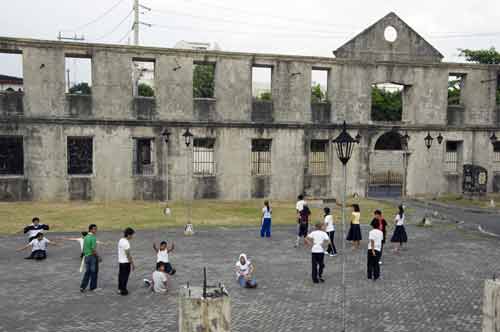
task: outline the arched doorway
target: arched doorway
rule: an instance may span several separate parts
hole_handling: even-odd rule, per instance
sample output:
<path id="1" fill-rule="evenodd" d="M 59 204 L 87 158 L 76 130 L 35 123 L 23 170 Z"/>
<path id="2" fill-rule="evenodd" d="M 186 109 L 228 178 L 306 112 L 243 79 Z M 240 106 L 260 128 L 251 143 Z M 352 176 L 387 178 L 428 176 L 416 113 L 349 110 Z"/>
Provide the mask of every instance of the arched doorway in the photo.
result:
<path id="1" fill-rule="evenodd" d="M 401 136 L 397 131 L 392 131 L 382 134 L 376 141 L 373 149 L 370 154 L 368 197 L 402 197 L 405 172 L 404 165 L 404 150 L 402 145 Z"/>

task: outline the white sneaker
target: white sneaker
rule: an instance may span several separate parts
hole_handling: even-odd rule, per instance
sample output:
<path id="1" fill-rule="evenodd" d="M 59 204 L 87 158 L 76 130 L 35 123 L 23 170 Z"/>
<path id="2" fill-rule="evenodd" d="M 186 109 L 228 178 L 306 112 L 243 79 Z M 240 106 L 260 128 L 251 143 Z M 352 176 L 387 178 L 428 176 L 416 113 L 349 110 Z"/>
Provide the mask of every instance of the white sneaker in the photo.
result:
<path id="1" fill-rule="evenodd" d="M 143 279 L 144 285 L 146 287 L 150 287 L 151 285 L 151 281 L 147 279 Z"/>
<path id="2" fill-rule="evenodd" d="M 379 261 L 380 266 L 382 263 L 382 261 Z"/>

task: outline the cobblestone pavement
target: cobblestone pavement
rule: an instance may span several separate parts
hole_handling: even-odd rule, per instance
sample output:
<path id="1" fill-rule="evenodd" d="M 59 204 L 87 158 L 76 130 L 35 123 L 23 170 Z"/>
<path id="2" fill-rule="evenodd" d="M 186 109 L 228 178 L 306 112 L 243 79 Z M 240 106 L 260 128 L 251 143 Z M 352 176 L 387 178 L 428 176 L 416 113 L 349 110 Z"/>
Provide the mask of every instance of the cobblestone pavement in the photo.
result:
<path id="1" fill-rule="evenodd" d="M 188 281 L 201 285 L 203 266 L 207 266 L 209 283 L 225 282 L 232 297 L 232 319 L 233 331 L 341 331 L 341 256 L 326 259 L 325 284 L 314 285 L 310 279 L 310 254 L 303 248 L 293 249 L 294 227 L 274 229 L 272 240 L 258 238 L 256 229 L 216 229 L 198 230 L 194 237 L 183 237 L 181 230 L 155 231 L 139 231 L 132 243 L 133 254 L 136 258 L 137 270 L 131 275 L 128 298 L 116 294 L 117 280 L 116 243 L 120 233 L 99 233 L 97 239 L 111 243 L 100 250 L 104 260 L 100 267 L 99 285 L 103 290 L 94 294 L 81 294 L 78 289 L 81 276 L 79 272 L 79 248 L 76 242 L 65 242 L 63 246 L 50 248 L 48 259 L 44 262 L 27 261 L 22 258 L 27 254 L 14 252 L 13 248 L 25 243 L 22 237 L 0 237 L 0 331 L 61 331 L 177 331 L 176 293 Z M 409 225 L 407 229 L 410 241 L 407 249 L 397 256 L 387 249 L 384 254 L 381 280 L 375 283 L 365 279 L 366 259 L 366 239 L 360 251 L 354 251 L 349 247 L 345 250 L 347 265 L 347 284 L 346 295 L 347 331 L 479 331 L 483 280 L 499 270 L 500 249 L 496 240 L 475 233 L 458 230 L 450 225 L 439 225 L 426 229 Z M 142 279 L 150 275 L 155 262 L 151 243 L 165 238 L 176 240 L 176 251 L 172 256 L 172 261 L 179 273 L 173 278 L 171 292 L 167 295 L 152 294 L 142 287 Z M 255 290 L 240 289 L 233 278 L 233 266 L 240 252 L 245 252 L 256 263 L 259 288 Z M 48 234 L 49 240 L 62 234 Z M 365 226 L 362 233 L 365 238 L 368 230 Z M 339 236 L 336 245 L 341 248 Z"/>

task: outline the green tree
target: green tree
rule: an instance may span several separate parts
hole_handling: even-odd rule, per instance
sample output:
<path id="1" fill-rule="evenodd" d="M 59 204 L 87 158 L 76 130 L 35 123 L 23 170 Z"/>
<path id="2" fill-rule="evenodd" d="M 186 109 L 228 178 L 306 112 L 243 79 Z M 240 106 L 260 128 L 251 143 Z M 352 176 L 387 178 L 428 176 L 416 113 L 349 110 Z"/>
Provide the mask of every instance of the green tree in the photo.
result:
<path id="1" fill-rule="evenodd" d="M 372 107 L 371 116 L 372 120 L 377 121 L 401 121 L 402 117 L 402 90 L 398 91 L 391 91 L 377 87 L 378 86 L 372 86 Z"/>
<path id="2" fill-rule="evenodd" d="M 193 73 L 193 94 L 194 98 L 214 98 L 214 84 L 215 70 L 215 66 L 209 64 L 207 65 L 195 65 Z"/>
<path id="3" fill-rule="evenodd" d="M 325 101 L 326 97 L 324 92 L 321 89 L 321 87 L 319 83 L 314 85 L 311 88 L 311 102 L 313 103 L 317 103 Z"/>
<path id="4" fill-rule="evenodd" d="M 449 80 L 448 85 L 448 105 L 459 105 L 460 103 L 461 89 L 461 80 L 459 79 L 455 79 L 453 80 Z"/>
<path id="5" fill-rule="evenodd" d="M 76 84 L 69 88 L 69 94 L 77 94 L 90 95 L 91 93 L 91 87 L 85 82 L 80 83 Z"/>
<path id="6" fill-rule="evenodd" d="M 460 53 L 460 56 L 465 57 L 466 61 L 478 63 L 483 64 L 500 64 L 500 52 L 496 51 L 496 50 L 493 46 L 489 49 L 472 50 L 468 49 L 459 49 Z M 500 106 L 500 75 L 497 81 L 496 102 Z"/>
<path id="7" fill-rule="evenodd" d="M 465 57 L 466 61 L 478 63 L 483 64 L 500 64 L 500 54 L 493 46 L 489 49 L 472 50 L 468 49 L 459 49 L 460 53 L 459 56 Z"/>
<path id="8" fill-rule="evenodd" d="M 154 97 L 154 90 L 150 85 L 143 83 L 139 83 L 138 88 L 138 96 L 147 97 Z"/>
<path id="9" fill-rule="evenodd" d="M 258 100 L 268 100 L 268 101 L 272 100 L 272 96 L 270 91 L 264 91 L 266 92 L 261 92 L 257 97 Z"/>

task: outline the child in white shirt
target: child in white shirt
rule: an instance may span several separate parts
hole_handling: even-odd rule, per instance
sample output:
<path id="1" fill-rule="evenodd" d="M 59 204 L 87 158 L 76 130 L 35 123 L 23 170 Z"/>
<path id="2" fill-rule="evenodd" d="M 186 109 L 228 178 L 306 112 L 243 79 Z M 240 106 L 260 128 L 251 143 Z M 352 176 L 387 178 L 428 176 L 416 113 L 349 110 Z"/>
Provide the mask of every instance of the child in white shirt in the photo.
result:
<path id="1" fill-rule="evenodd" d="M 169 246 L 166 241 L 162 241 L 159 248 L 156 247 L 156 243 L 153 244 L 153 248 L 157 254 L 157 269 L 160 264 L 163 264 L 165 267 L 165 273 L 169 274 L 170 275 L 174 275 L 177 271 L 174 269 L 169 261 L 169 254 L 171 251 L 172 253 L 175 248 L 175 244 L 173 243 Z"/>
<path id="2" fill-rule="evenodd" d="M 17 251 L 21 251 L 26 249 L 31 246 L 32 250 L 31 255 L 27 257 L 24 259 L 29 259 L 42 260 L 46 259 L 46 253 L 48 245 L 53 245 L 57 246 L 57 243 L 56 243 L 45 238 L 43 233 L 39 232 L 34 239 L 30 241 L 27 245 L 21 248 L 17 249 Z"/>
<path id="3" fill-rule="evenodd" d="M 330 243 L 327 250 L 328 255 L 333 257 L 337 255 L 337 251 L 334 242 L 335 226 L 333 220 L 333 216 L 331 215 L 330 208 L 325 206 L 324 211 L 325 216 L 324 217 L 325 231 L 328 235 L 330 240 Z"/>

